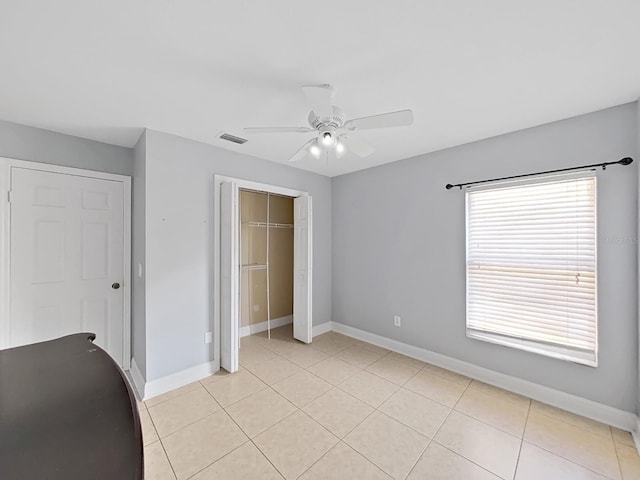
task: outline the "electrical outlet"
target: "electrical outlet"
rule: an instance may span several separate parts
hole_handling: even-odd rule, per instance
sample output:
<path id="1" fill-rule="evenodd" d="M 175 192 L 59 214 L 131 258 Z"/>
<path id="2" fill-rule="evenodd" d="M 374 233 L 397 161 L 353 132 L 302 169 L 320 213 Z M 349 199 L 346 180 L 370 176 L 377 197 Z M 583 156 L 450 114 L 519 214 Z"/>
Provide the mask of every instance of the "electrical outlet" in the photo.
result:
<path id="1" fill-rule="evenodd" d="M 393 319 L 395 328 L 396 327 L 401 327 L 401 317 L 398 315 L 394 315 Z"/>
<path id="2" fill-rule="evenodd" d="M 205 332 L 205 344 L 210 344 L 212 341 L 212 332 Z"/>

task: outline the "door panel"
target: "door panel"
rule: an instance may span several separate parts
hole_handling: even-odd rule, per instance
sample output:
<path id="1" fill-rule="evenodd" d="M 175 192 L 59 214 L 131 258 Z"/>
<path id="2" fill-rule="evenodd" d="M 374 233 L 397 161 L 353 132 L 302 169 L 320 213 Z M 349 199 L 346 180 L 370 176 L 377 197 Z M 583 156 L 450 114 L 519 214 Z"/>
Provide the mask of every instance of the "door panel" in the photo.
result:
<path id="1" fill-rule="evenodd" d="M 294 321 L 294 338 L 305 343 L 311 343 L 312 339 L 312 211 L 311 196 L 302 196 L 294 199 Z"/>
<path id="2" fill-rule="evenodd" d="M 122 182 L 12 167 L 11 172 L 12 203 L 10 207 L 11 219 L 10 259 L 11 263 L 10 282 L 11 296 L 9 334 L 9 347 L 47 340 L 64 335 L 86 331 L 97 333 L 96 343 L 103 348 L 122 366 L 124 361 L 124 345 L 123 288 L 113 289 L 112 283 L 124 283 L 124 186 Z"/>
<path id="3" fill-rule="evenodd" d="M 220 289 L 221 307 L 220 313 L 221 319 L 221 367 L 232 373 L 238 370 L 239 324 L 239 247 L 238 236 L 239 230 L 238 207 L 238 189 L 236 184 L 232 182 L 223 182 L 220 189 L 221 222 L 220 241 L 221 283 Z"/>
<path id="4" fill-rule="evenodd" d="M 109 225 L 107 221 L 101 222 L 82 222 L 82 279 L 86 280 L 95 279 L 108 279 L 109 275 Z M 86 248 L 86 246 L 92 246 L 92 248 Z"/>
<path id="5" fill-rule="evenodd" d="M 34 257 L 32 282 L 35 284 L 41 284 L 63 282 L 65 278 L 65 226 L 63 221 L 53 219 L 49 220 L 34 220 L 33 245 L 33 257 Z M 15 268 L 21 268 L 17 264 Z"/>

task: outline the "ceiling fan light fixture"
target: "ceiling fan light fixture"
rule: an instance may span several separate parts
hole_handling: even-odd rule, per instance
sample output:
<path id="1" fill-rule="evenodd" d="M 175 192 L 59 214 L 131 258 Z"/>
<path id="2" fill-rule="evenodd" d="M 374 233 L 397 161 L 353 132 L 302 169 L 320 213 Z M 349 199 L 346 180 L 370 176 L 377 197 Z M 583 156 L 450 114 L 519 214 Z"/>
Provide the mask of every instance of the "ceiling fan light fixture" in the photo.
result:
<path id="1" fill-rule="evenodd" d="M 314 157 L 319 158 L 320 154 L 320 149 L 317 145 L 313 144 L 309 149 L 310 152 Z"/>
<path id="2" fill-rule="evenodd" d="M 306 85 L 301 88 L 311 106 L 307 119 L 309 127 L 251 127 L 245 128 L 246 132 L 254 134 L 259 133 L 314 133 L 313 137 L 308 139 L 288 161 L 296 162 L 310 155 L 318 159 L 326 153 L 326 158 L 339 158 L 348 153 L 364 158 L 374 153 L 375 149 L 364 140 L 349 132 L 359 130 L 366 130 L 408 126 L 413 124 L 414 118 L 412 110 L 407 109 L 348 119 L 338 106 L 333 105 L 334 88 L 326 84 L 320 85 Z"/>

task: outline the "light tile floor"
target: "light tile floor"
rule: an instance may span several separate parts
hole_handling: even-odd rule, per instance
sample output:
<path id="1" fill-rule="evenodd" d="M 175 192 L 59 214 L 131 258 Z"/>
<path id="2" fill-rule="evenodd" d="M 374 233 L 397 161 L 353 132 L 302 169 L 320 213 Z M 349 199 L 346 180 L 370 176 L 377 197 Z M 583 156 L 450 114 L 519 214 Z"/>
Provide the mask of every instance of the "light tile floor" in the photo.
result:
<path id="1" fill-rule="evenodd" d="M 338 479 L 554 479 L 640 479 L 640 460 L 630 434 L 428 364 L 332 332 L 316 337 L 310 346 L 294 341 L 290 326 L 275 329 L 269 341 L 263 333 L 241 339 L 240 370 L 237 374 L 220 373 L 139 404 L 145 445 L 146 480 L 277 479 L 325 480 Z"/>

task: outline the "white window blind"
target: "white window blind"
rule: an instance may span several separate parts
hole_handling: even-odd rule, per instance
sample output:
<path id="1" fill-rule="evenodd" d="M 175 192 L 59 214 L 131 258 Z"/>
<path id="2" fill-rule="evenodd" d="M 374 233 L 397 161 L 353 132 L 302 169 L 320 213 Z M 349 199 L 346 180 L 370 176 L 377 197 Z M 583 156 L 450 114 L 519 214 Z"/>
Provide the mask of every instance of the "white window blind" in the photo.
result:
<path id="1" fill-rule="evenodd" d="M 466 194 L 467 232 L 467 336 L 593 366 L 597 366 L 596 223 L 596 179 L 593 172 L 584 172 L 578 175 L 549 177 L 537 180 L 468 190 Z"/>

